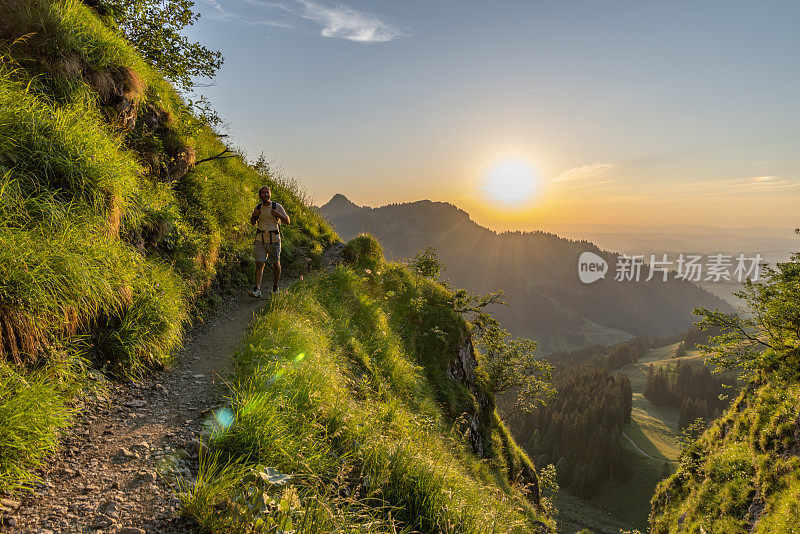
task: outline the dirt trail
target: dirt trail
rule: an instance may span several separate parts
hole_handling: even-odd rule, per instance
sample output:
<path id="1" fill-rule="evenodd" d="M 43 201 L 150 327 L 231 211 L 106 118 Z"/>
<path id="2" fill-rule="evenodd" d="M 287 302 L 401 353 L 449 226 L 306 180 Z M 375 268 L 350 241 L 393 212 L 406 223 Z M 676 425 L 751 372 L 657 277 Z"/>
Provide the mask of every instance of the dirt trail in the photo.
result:
<path id="1" fill-rule="evenodd" d="M 196 532 L 194 527 L 177 518 L 178 502 L 170 486 L 176 476 L 191 477 L 196 471 L 200 432 L 204 415 L 225 403 L 223 379 L 227 379 L 232 367 L 231 356 L 242 339 L 253 316 L 269 300 L 249 298 L 244 290 L 225 300 L 213 314 L 189 332 L 174 367 L 135 384 L 110 383 L 106 394 L 87 403 L 85 409 L 62 440 L 61 449 L 41 472 L 42 480 L 33 493 L 20 497 L 16 511 L 5 519 L 4 533 L 69 533 L 106 532 L 123 534 Z"/>
<path id="2" fill-rule="evenodd" d="M 629 436 L 624 432 L 622 434 L 640 453 L 649 458 L 656 460 L 662 460 L 649 454 L 639 447 L 639 445 Z"/>

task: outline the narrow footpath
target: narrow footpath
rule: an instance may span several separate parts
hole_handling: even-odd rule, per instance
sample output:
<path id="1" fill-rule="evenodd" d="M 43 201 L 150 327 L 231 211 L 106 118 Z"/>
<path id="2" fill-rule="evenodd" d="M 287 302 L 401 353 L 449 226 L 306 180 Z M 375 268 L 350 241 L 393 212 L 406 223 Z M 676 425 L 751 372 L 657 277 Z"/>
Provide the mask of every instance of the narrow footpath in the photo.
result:
<path id="1" fill-rule="evenodd" d="M 624 432 L 622 432 L 622 434 L 640 453 L 645 456 L 652 459 L 657 460 L 663 460 L 663 458 L 661 459 L 655 457 L 649 454 L 639 447 L 639 445 L 629 436 Z"/>
<path id="2" fill-rule="evenodd" d="M 224 300 L 215 312 L 188 332 L 183 348 L 173 367 L 134 384 L 107 383 L 106 393 L 87 402 L 74 424 L 62 439 L 60 450 L 41 471 L 42 482 L 33 491 L 5 504 L 15 510 L 0 527 L 3 532 L 36 534 L 65 533 L 107 533 L 124 534 L 197 532 L 195 527 L 178 518 L 179 504 L 173 489 L 177 478 L 191 479 L 196 472 L 203 418 L 226 402 L 225 383 L 232 369 L 232 355 L 241 341 L 254 315 L 269 299 L 250 299 L 243 290 Z"/>

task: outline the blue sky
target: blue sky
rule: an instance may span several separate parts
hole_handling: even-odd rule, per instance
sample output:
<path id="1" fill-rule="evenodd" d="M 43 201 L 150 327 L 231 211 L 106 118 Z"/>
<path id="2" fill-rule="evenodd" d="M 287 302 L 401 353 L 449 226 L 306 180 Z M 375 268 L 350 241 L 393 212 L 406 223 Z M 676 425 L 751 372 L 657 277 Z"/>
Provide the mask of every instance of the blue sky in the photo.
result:
<path id="1" fill-rule="evenodd" d="M 212 86 L 203 90 L 229 124 L 233 142 L 255 157 L 262 151 L 304 182 L 319 204 L 340 191 L 358 203 L 374 205 L 428 198 L 453 202 L 494 228 L 532 228 L 544 221 L 629 224 L 684 224 L 797 226 L 800 197 L 800 2 L 613 2 L 591 1 L 513 2 L 331 2 L 300 0 L 196 0 L 202 18 L 190 32 L 191 37 L 221 51 L 226 59 Z M 541 192 L 513 206 L 499 204 L 486 196 L 486 169 L 509 158 L 528 162 Z"/>

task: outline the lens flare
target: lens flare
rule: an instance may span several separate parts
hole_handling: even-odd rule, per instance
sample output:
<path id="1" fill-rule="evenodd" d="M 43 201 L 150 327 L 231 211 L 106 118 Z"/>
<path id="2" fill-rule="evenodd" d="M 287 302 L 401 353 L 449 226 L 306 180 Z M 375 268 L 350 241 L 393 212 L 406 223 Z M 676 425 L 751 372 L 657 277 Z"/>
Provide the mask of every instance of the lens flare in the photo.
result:
<path id="1" fill-rule="evenodd" d="M 225 407 L 215 411 L 214 414 L 214 420 L 216 424 L 220 429 L 224 431 L 228 429 L 233 423 L 235 418 L 233 413 L 230 408 Z"/>

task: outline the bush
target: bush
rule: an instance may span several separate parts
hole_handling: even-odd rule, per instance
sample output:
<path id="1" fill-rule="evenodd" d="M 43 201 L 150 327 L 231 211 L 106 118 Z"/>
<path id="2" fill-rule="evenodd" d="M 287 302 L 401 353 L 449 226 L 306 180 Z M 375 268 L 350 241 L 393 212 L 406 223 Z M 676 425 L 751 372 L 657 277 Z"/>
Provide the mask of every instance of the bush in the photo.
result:
<path id="1" fill-rule="evenodd" d="M 378 270 L 385 261 L 382 248 L 377 239 L 370 235 L 366 234 L 362 234 L 348 242 L 343 252 L 343 257 L 347 263 L 361 269 L 368 269 L 374 271 Z"/>

